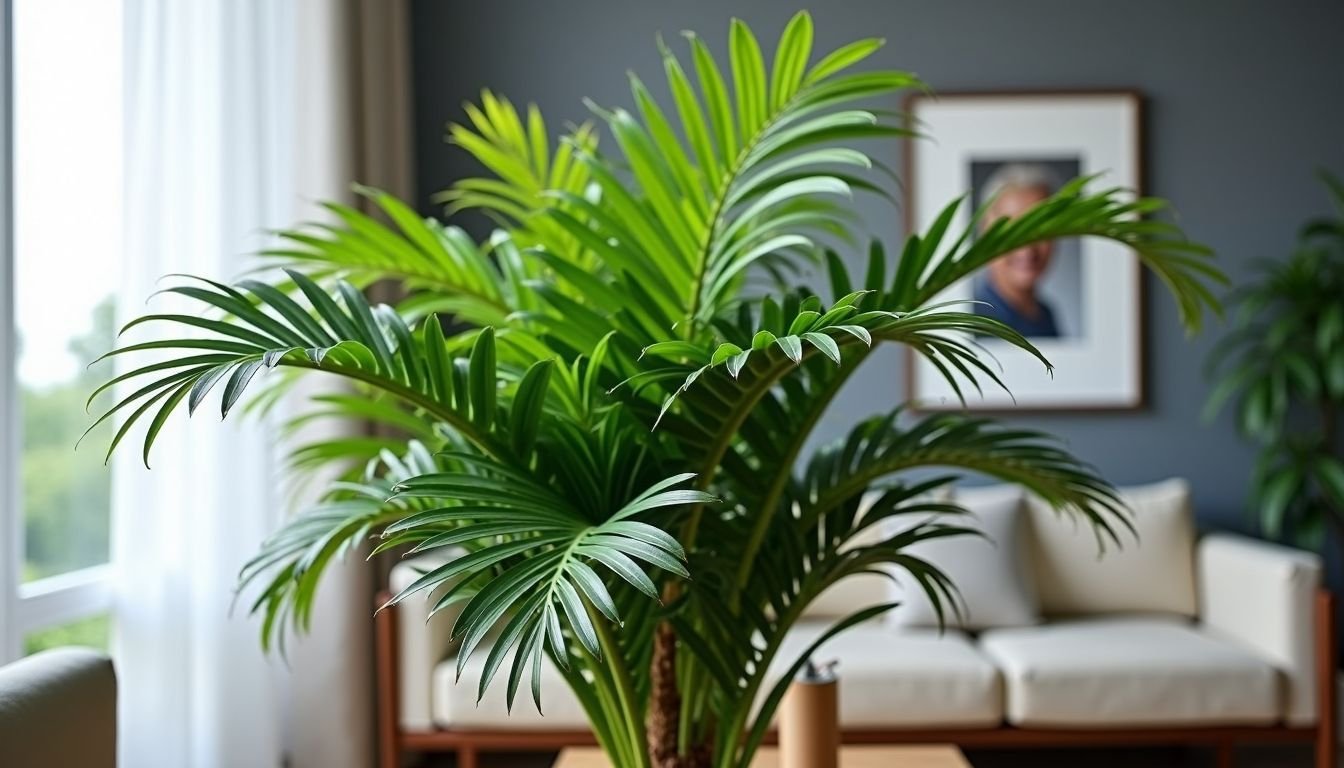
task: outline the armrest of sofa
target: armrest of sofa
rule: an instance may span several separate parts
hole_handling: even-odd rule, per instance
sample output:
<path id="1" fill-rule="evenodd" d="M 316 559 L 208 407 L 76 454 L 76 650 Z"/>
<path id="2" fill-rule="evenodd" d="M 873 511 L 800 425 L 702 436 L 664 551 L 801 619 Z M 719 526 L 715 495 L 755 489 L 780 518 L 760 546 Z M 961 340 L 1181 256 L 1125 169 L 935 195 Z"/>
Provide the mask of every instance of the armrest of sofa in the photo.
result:
<path id="1" fill-rule="evenodd" d="M 1197 556 L 1200 619 L 1207 627 L 1255 649 L 1284 673 L 1287 683 L 1284 702 L 1285 722 L 1290 725 L 1309 725 L 1316 722 L 1318 709 L 1317 672 L 1317 593 L 1323 577 L 1320 558 L 1311 553 L 1228 533 L 1205 535 L 1198 545 Z"/>
<path id="2" fill-rule="evenodd" d="M 59 648 L 35 654 L 0 669 L 0 752 L 7 766 L 86 766 L 90 768 L 113 768 L 116 764 L 117 685 L 112 663 L 106 655 L 82 648 Z"/>
<path id="3" fill-rule="evenodd" d="M 454 649 L 449 633 L 463 605 L 452 606 L 429 618 L 429 611 L 450 585 L 446 584 L 430 592 L 422 592 L 409 597 L 398 605 L 396 611 L 396 679 L 400 727 L 411 730 L 427 730 L 432 728 L 431 707 L 433 669 Z M 410 559 L 397 564 L 390 573 L 389 586 L 393 595 L 407 588 L 424 573 L 445 563 L 461 552 L 449 552 Z"/>

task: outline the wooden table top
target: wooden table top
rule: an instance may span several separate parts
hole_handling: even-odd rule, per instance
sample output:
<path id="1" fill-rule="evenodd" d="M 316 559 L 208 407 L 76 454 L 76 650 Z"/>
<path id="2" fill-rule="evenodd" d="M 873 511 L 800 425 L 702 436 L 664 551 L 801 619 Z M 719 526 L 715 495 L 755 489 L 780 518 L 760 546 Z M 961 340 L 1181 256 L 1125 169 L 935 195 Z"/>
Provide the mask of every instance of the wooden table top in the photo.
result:
<path id="1" fill-rule="evenodd" d="M 945 745 L 884 746 L 857 745 L 841 747 L 840 768 L 971 768 L 958 748 Z M 612 768 L 600 750 L 592 748 L 570 748 L 561 752 L 554 768 Z M 779 764 L 776 748 L 761 748 L 752 764 L 752 768 L 776 768 Z"/>

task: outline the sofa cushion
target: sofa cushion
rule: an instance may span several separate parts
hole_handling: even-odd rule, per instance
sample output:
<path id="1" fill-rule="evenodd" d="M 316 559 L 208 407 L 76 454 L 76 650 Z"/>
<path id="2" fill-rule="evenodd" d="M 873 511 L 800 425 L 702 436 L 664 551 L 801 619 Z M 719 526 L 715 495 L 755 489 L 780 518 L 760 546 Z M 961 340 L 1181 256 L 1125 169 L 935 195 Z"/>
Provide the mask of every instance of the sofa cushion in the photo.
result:
<path id="1" fill-rule="evenodd" d="M 824 591 L 808 604 L 803 614 L 804 620 L 833 619 L 844 618 L 865 609 L 890 602 L 890 579 L 886 576 L 869 573 L 861 573 L 846 577 Z"/>
<path id="2" fill-rule="evenodd" d="M 960 618 L 945 605 L 947 625 L 977 630 L 990 628 L 1033 625 L 1040 622 L 1038 602 L 1028 559 L 1028 529 L 1023 504 L 1023 493 L 1017 486 L 998 485 L 981 488 L 958 489 L 951 499 L 971 512 L 971 516 L 947 516 L 946 523 L 979 530 L 984 536 L 967 535 L 926 540 L 908 546 L 904 552 L 929 562 L 949 577 L 961 595 L 963 614 Z M 890 599 L 902 603 L 888 615 L 894 626 L 938 627 L 938 617 L 931 602 L 919 584 L 904 571 L 894 568 Z"/>
<path id="3" fill-rule="evenodd" d="M 1048 615 L 1077 615 L 1126 612 L 1158 612 L 1196 616 L 1196 594 L 1194 570 L 1194 529 L 1189 487 L 1185 480 L 1173 479 L 1149 485 L 1120 489 L 1121 496 L 1132 511 L 1137 538 L 1120 528 L 1121 547 L 1108 542 L 1105 553 L 1100 553 L 1092 526 L 1080 518 L 1054 510 L 1038 498 L 1028 498 L 1035 577 L 1042 611 Z"/>
<path id="4" fill-rule="evenodd" d="M 1280 680 L 1277 671 L 1267 662 L 1242 647 L 1216 637 L 1175 616 L 1148 617 L 1109 617 L 1056 623 L 1039 627 L 992 630 L 981 636 L 981 649 L 997 663 L 1003 674 L 1008 722 L 1021 726 L 1072 727 L 1129 727 L 1198 725 L 1271 724 L 1281 719 Z"/>
<path id="5" fill-rule="evenodd" d="M 952 629 L 943 634 L 931 629 L 896 630 L 879 622 L 869 622 L 842 633 L 826 642 L 813 657 L 818 661 L 838 660 L 840 723 L 847 728 L 926 727 L 970 728 L 995 726 L 1002 721 L 1001 681 L 996 669 L 963 634 Z M 785 639 L 771 668 L 771 686 L 832 622 L 801 622 Z"/>
<path id="6" fill-rule="evenodd" d="M 829 640 L 816 655 L 817 660 L 839 660 L 841 724 L 849 728 L 920 727 L 990 727 L 1002 722 L 1002 697 L 999 673 L 962 633 L 950 630 L 941 636 L 936 630 L 918 629 L 899 631 L 872 621 Z M 469 659 L 460 681 L 454 684 L 456 659 L 448 658 L 436 667 L 433 677 L 433 716 L 436 726 L 546 730 L 583 729 L 587 722 L 579 702 L 549 659 L 543 662 L 541 686 L 544 715 L 537 713 L 525 680 L 510 715 L 505 704 L 506 669 L 476 704 L 477 687 L 487 654 L 483 649 Z M 803 621 L 786 637 L 774 661 L 761 700 L 804 650 L 832 623 L 828 621 Z"/>
<path id="7" fill-rule="evenodd" d="M 507 681 L 512 654 L 497 674 L 481 700 L 477 703 L 478 687 L 491 644 L 488 640 L 469 659 L 460 680 L 455 683 L 456 657 L 447 658 L 434 668 L 432 686 L 432 712 L 434 724 L 444 728 L 501 728 L 525 730 L 570 730 L 587 728 L 587 719 L 579 702 L 549 658 L 543 659 L 541 677 L 542 711 L 538 712 L 531 695 L 529 674 L 520 685 L 511 714 L 506 705 Z"/>

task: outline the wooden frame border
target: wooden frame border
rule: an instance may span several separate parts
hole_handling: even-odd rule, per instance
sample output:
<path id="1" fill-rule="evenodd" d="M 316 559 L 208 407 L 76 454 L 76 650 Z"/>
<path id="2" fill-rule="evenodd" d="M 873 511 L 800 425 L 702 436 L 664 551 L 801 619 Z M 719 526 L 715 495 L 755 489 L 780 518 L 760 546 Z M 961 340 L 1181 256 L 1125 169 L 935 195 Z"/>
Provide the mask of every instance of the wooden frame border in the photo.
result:
<path id="1" fill-rule="evenodd" d="M 1333 595 L 1319 588 L 1314 605 L 1317 701 L 1318 718 L 1316 726 L 1296 727 L 1281 725 L 1184 728 L 1065 729 L 1003 727 L 984 729 L 855 729 L 842 732 L 843 744 L 948 743 L 963 747 L 1037 748 L 1103 746 L 1161 746 L 1192 745 L 1216 748 L 1219 768 L 1231 768 L 1234 745 L 1252 743 L 1314 743 L 1317 768 L 1334 768 L 1338 746 L 1337 725 L 1336 642 Z M 458 768 L 479 768 L 479 754 L 486 752 L 524 752 L 557 750 L 571 746 L 594 746 L 596 742 L 592 732 L 569 730 L 451 729 L 420 731 L 401 730 L 399 720 L 397 639 L 395 608 L 389 607 L 377 613 L 375 640 L 377 686 L 378 768 L 400 768 L 403 752 L 456 752 Z M 376 597 L 375 606 L 384 606 L 391 595 L 383 591 Z M 775 743 L 771 733 L 767 743 Z"/>
<path id="2" fill-rule="evenodd" d="M 915 352 L 907 346 L 903 354 L 904 368 L 902 377 L 907 401 L 916 412 L 932 413 L 967 410 L 984 415 L 1013 415 L 1091 413 L 1123 413 L 1144 411 L 1148 406 L 1150 389 L 1147 360 L 1149 353 L 1148 292 L 1143 268 L 1137 255 L 1134 260 L 1137 289 L 1137 328 L 1139 348 L 1136 375 L 1138 387 L 1136 400 L 1132 403 L 1122 404 L 1082 402 L 1056 406 L 1042 405 L 1027 407 L 963 407 L 959 404 L 944 406 L 922 404 L 915 399 Z M 1135 195 L 1146 195 L 1147 182 L 1146 154 L 1147 132 L 1146 98 L 1138 88 L 1101 88 L 1096 89 L 1034 89 L 1003 91 L 991 90 L 968 90 L 937 93 L 930 95 L 913 92 L 903 98 L 902 111 L 906 116 L 913 117 L 915 105 L 921 101 L 936 101 L 943 97 L 952 98 L 965 97 L 984 98 L 1120 96 L 1130 98 L 1135 105 L 1134 126 L 1136 144 L 1133 157 L 1136 183 Z M 902 219 L 905 238 L 915 233 L 913 194 L 915 179 L 913 168 L 913 149 L 916 138 L 908 137 L 902 140 L 901 179 L 909 193 L 902 208 Z"/>

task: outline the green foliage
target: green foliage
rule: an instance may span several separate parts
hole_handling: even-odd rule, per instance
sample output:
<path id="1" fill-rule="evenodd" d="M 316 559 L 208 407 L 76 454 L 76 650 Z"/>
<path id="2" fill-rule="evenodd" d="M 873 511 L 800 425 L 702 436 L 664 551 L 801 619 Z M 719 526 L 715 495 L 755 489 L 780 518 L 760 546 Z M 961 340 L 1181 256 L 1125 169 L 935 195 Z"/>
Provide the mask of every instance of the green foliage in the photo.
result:
<path id="1" fill-rule="evenodd" d="M 38 631 L 29 635 L 24 638 L 23 653 L 29 655 L 50 649 L 74 646 L 86 647 L 106 652 L 109 648 L 111 631 L 111 619 L 109 615 L 103 614 Z"/>
<path id="2" fill-rule="evenodd" d="M 923 84 L 905 71 L 853 71 L 882 41 L 862 40 L 813 61 L 811 18 L 803 12 L 788 23 L 769 66 L 752 31 L 733 22 L 725 71 L 694 34 L 681 55 L 660 43 L 671 108 L 631 76 L 633 108 L 591 106 L 595 121 L 553 138 L 535 107 L 522 111 L 489 92 L 448 135 L 493 175 L 460 181 L 442 197 L 451 211 L 477 208 L 500 225 L 484 245 L 432 219 L 421 220 L 383 192 L 361 189 L 371 214 L 332 205 L 335 223 L 290 231 L 269 255 L 288 272 L 274 283 L 183 282 L 166 289 L 198 305 L 193 313 L 141 317 L 127 329 L 172 328 L 180 336 L 128 343 L 110 355 L 171 354 L 117 377 L 129 392 L 102 417 L 124 414 L 113 446 L 141 421 L 146 456 L 166 418 L 183 405 L 195 411 L 218 382 L 226 415 L 253 384 L 264 381 L 263 401 L 293 379 L 279 372 L 320 372 L 349 380 L 356 395 L 322 399 L 317 412 L 393 425 L 405 438 L 343 438 L 300 447 L 295 468 L 344 467 L 319 506 L 292 519 L 242 571 L 267 643 L 308 625 L 315 588 L 326 565 L 373 535 L 386 547 L 448 555 L 397 599 L 442 588 L 434 610 L 460 605 L 461 664 L 474 650 L 487 654 L 480 694 L 499 676 L 511 706 L 525 677 L 537 703 L 540 665 L 549 656 L 582 702 L 604 749 L 619 766 L 650 765 L 646 715 L 656 695 L 651 655 L 656 630 L 672 628 L 680 748 L 707 747 L 720 768 L 748 765 L 784 690 L 766 676 L 785 636 L 820 592 L 853 574 L 901 569 L 913 575 L 939 607 L 956 608 L 954 584 L 905 549 L 916 540 L 966 533 L 952 522 L 963 511 L 930 495 L 966 470 L 1020 483 L 1062 510 L 1091 522 L 1101 543 L 1115 541 L 1128 522 L 1109 484 L 1043 435 L 956 414 L 913 420 L 899 411 L 858 424 L 847 438 L 804 461 L 802 449 L 829 402 L 877 344 L 904 343 L 934 363 L 961 393 L 1000 383 L 974 336 L 998 338 L 1049 365 L 1030 342 L 1000 323 L 933 301 L 942 291 L 1008 250 L 1055 237 L 1090 236 L 1121 241 L 1164 279 L 1192 330 L 1215 302 L 1206 284 L 1221 279 L 1204 249 L 1155 216 L 1165 204 L 1075 182 L 1018 220 L 951 231 L 957 200 L 928 231 L 908 238 L 894 259 L 874 243 L 861 280 L 835 251 L 860 241 L 849 198 L 857 193 L 889 195 L 886 171 L 857 146 L 911 135 L 897 116 L 862 106 Z M 384 277 L 401 282 L 407 298 L 395 307 L 370 304 L 359 288 Z M 829 297 L 791 277 L 813 267 L 829 276 Z M 787 287 L 764 296 L 753 278 L 763 274 Z M 837 623 L 834 633 L 881 613 L 880 607 Z M 931 466 L 950 470 L 924 482 L 905 479 Z M 876 542 L 857 544 L 857 534 L 877 527 Z"/>
<path id="3" fill-rule="evenodd" d="M 1320 548 L 1328 531 L 1344 537 L 1344 448 L 1340 443 L 1340 420 L 1344 410 L 1344 267 L 1344 187 L 1333 175 L 1321 174 L 1335 209 L 1334 215 L 1310 221 L 1302 229 L 1296 250 L 1285 260 L 1263 260 L 1255 263 L 1259 279 L 1231 294 L 1236 308 L 1231 332 L 1212 350 L 1208 370 L 1217 381 L 1205 409 L 1209 419 L 1231 400 L 1238 430 L 1261 447 L 1251 482 L 1259 524 L 1267 535 L 1277 538 L 1290 534 L 1307 547 Z"/>
<path id="4" fill-rule="evenodd" d="M 25 579 L 42 578 L 106 562 L 109 556 L 109 520 L 111 481 L 98 456 L 88 451 L 71 455 L 71 445 L 88 424 L 84 406 L 87 394 L 97 383 L 101 374 L 82 369 L 71 379 L 41 386 L 23 385 L 21 391 L 22 443 L 21 462 L 24 529 Z M 71 340 L 68 350 L 77 361 L 90 360 L 111 344 L 115 331 L 113 302 L 109 298 L 92 309 L 90 333 Z M 106 431 L 99 438 L 106 440 L 111 433 Z"/>

